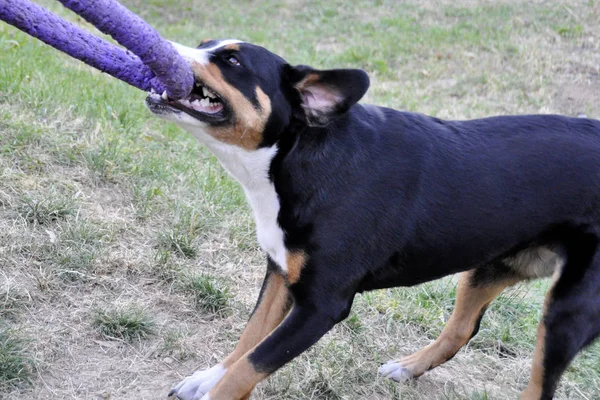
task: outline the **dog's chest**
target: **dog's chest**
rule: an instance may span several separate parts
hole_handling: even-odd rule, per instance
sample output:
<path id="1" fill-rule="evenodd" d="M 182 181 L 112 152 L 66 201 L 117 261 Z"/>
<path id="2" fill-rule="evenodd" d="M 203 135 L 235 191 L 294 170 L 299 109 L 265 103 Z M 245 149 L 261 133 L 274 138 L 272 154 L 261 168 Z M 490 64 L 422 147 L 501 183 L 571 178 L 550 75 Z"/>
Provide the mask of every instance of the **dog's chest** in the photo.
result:
<path id="1" fill-rule="evenodd" d="M 256 225 L 258 241 L 262 249 L 286 272 L 287 268 L 286 258 L 287 252 L 284 243 L 284 234 L 277 221 L 280 208 L 279 199 L 273 183 L 269 180 L 268 173 L 271 161 L 277 151 L 277 147 L 263 148 L 253 151 L 249 151 L 230 145 L 220 144 L 218 145 L 208 145 L 228 172 L 241 183 L 252 208 Z"/>
<path id="2" fill-rule="evenodd" d="M 284 234 L 277 221 L 280 206 L 277 194 L 272 184 L 269 181 L 270 185 L 259 190 L 249 190 L 245 188 L 245 191 L 253 210 L 257 231 L 258 242 L 263 250 L 286 272 L 287 266 L 286 259 L 287 251 L 284 245 Z"/>

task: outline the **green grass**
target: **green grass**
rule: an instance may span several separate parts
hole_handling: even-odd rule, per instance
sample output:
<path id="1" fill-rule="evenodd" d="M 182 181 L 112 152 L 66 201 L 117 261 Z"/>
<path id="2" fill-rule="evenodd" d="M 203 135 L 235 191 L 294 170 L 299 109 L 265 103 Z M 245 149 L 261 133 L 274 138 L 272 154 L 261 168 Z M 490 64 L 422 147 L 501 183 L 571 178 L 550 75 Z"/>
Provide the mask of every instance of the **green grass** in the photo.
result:
<path id="1" fill-rule="evenodd" d="M 159 237 L 159 246 L 164 249 L 173 251 L 187 258 L 194 258 L 197 253 L 193 244 L 195 234 L 188 232 L 179 232 L 172 230 L 165 233 L 161 233 Z"/>
<path id="2" fill-rule="evenodd" d="M 200 213 L 193 209 L 186 207 L 176 211 L 175 216 L 176 220 L 172 227 L 165 232 L 159 233 L 158 244 L 159 250 L 172 252 L 177 255 L 192 259 L 197 255 L 195 242 L 202 233 L 206 233 L 208 227 Z"/>
<path id="3" fill-rule="evenodd" d="M 29 341 L 25 339 L 21 332 L 0 325 L 0 393 L 14 387 L 26 387 L 31 383 L 33 372 L 33 362 L 29 349 L 28 351 Z"/>
<path id="4" fill-rule="evenodd" d="M 0 389 L 6 398 L 138 398 L 142 390 L 165 394 L 173 383 L 196 368 L 217 363 L 232 350 L 254 304 L 264 272 L 264 258 L 258 250 L 251 214 L 242 191 L 207 150 L 179 128 L 153 117 L 145 108 L 141 92 L 83 65 L 4 24 L 0 24 L 0 313 L 15 344 L 32 385 Z M 295 64 L 306 64 L 321 68 L 346 67 L 365 68 L 373 80 L 365 102 L 422 112 L 444 118 L 475 118 L 494 114 L 553 113 L 599 117 L 600 13 L 597 2 L 585 0 L 546 2 L 503 1 L 455 2 L 371 0 L 321 2 L 259 1 L 123 0 L 167 37 L 187 45 L 196 45 L 202 39 L 235 37 L 263 45 Z M 256 398 L 513 399 L 526 383 L 546 281 L 511 289 L 490 307 L 474 340 L 450 362 L 413 383 L 399 385 L 376 378 L 378 363 L 416 351 L 436 338 L 453 310 L 456 278 L 448 278 L 417 287 L 380 291 L 357 296 L 351 316 L 308 351 L 257 388 Z M 581 354 L 564 376 L 557 399 L 595 399 L 600 382 L 600 345 L 596 344 Z M 52 0 L 36 1 L 79 25 L 82 21 Z M 96 308 L 108 299 L 135 299 L 136 308 Z M 136 346 L 109 345 L 102 337 L 136 342 Z M 32 361 L 40 359 L 36 375 L 31 375 Z"/>
<path id="5" fill-rule="evenodd" d="M 196 307 L 207 312 L 221 316 L 227 314 L 230 309 L 229 305 L 231 297 L 229 289 L 225 284 L 210 276 L 205 275 L 188 277 L 183 284 L 183 290 L 193 296 Z"/>
<path id="6" fill-rule="evenodd" d="M 104 250 L 106 243 L 111 240 L 109 231 L 101 225 L 87 221 L 81 221 L 73 220 L 61 225 L 56 242 L 43 248 L 42 251 L 46 258 L 54 267 L 59 277 L 67 281 L 73 281 L 86 280 L 93 271 L 91 271 L 95 263 Z"/>
<path id="7" fill-rule="evenodd" d="M 190 348 L 186 341 L 190 337 L 190 333 L 182 330 L 167 330 L 162 336 L 162 342 L 158 351 L 161 356 L 166 356 L 171 357 L 179 362 L 183 362 L 187 360 L 192 359 L 195 355 L 194 349 Z"/>
<path id="8" fill-rule="evenodd" d="M 138 341 L 145 339 L 154 333 L 154 323 L 147 311 L 135 305 L 129 305 L 110 309 L 98 309 L 95 313 L 93 323 L 103 337 L 113 340 L 115 339 L 129 342 Z"/>
<path id="9" fill-rule="evenodd" d="M 0 289 L 0 321 L 7 319 L 14 320 L 19 314 L 31 301 L 29 294 L 22 289 L 17 287 L 12 287 L 9 283 L 6 286 Z"/>
<path id="10" fill-rule="evenodd" d="M 159 250 L 155 253 L 154 268 L 154 274 L 162 280 L 169 282 L 173 282 L 184 274 L 183 273 L 181 265 L 178 263 L 176 258 L 173 258 L 171 252 L 168 250 Z"/>
<path id="11" fill-rule="evenodd" d="M 47 193 L 42 197 L 35 198 L 29 197 L 24 197 L 22 204 L 18 209 L 19 214 L 30 224 L 48 225 L 49 224 L 60 220 L 64 220 L 69 216 L 76 214 L 76 209 L 70 199 L 60 198 L 55 197 Z"/>

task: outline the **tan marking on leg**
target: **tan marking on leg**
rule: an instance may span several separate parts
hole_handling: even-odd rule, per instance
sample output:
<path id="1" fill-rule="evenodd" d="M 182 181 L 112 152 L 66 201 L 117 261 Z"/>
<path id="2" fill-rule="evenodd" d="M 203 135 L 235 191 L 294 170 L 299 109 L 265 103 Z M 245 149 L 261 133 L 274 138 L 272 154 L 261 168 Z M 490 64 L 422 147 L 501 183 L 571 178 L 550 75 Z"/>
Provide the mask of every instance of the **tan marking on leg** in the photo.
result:
<path id="1" fill-rule="evenodd" d="M 294 284 L 299 280 L 301 272 L 306 262 L 307 258 L 306 254 L 302 251 L 294 251 L 292 252 L 288 252 L 286 256 L 287 272 L 287 277 L 290 284 Z"/>
<path id="2" fill-rule="evenodd" d="M 210 400 L 232 400 L 245 399 L 249 398 L 252 391 L 258 383 L 269 376 L 270 374 L 257 371 L 249 360 L 249 355 L 265 340 L 271 335 L 277 327 L 283 323 L 283 318 L 275 328 L 274 328 L 258 343 L 244 354 L 241 358 L 236 361 L 228 368 L 226 373 L 217 384 L 209 392 Z"/>
<path id="3" fill-rule="evenodd" d="M 229 44 L 224 47 L 225 49 L 235 51 L 239 51 L 240 49 L 240 48 L 239 44 L 235 43 L 231 43 L 233 44 Z"/>
<path id="4" fill-rule="evenodd" d="M 289 310 L 289 292 L 284 277 L 278 274 L 272 274 L 263 293 L 259 304 L 247 324 L 235 349 L 221 364 L 226 368 L 232 365 L 246 353 L 256 345 L 273 330 L 277 327 L 287 314 Z"/>
<path id="5" fill-rule="evenodd" d="M 562 268 L 556 268 L 552 278 L 552 282 L 550 288 L 547 293 L 544 303 L 544 309 L 541 320 L 538 326 L 536 345 L 533 357 L 530 379 L 526 388 L 521 395 L 521 400 L 538 400 L 541 398 L 543 389 L 544 365 L 544 353 L 546 330 L 544 319 L 551 300 L 552 293 L 555 285 L 559 278 L 562 272 Z"/>
<path id="6" fill-rule="evenodd" d="M 272 274 L 269 279 L 262 295 L 261 299 L 247 325 L 234 351 L 221 363 L 227 370 L 226 374 L 210 392 L 210 399 L 248 399 L 254 386 L 269 374 L 258 373 L 248 360 L 248 353 L 275 329 L 283 320 L 289 311 L 290 305 L 289 292 L 284 277 L 278 274 Z"/>
<path id="7" fill-rule="evenodd" d="M 238 400 L 248 398 L 253 389 L 258 383 L 269 375 L 269 374 L 256 371 L 256 370 L 246 355 L 231 366 L 223 377 L 209 392 L 209 396 L 211 400 Z"/>
<path id="8" fill-rule="evenodd" d="M 203 45 L 209 42 L 215 40 L 213 39 L 203 39 L 200 44 L 201 45 Z"/>
<path id="9" fill-rule="evenodd" d="M 472 275 L 475 270 L 462 273 L 458 284 L 455 309 L 444 329 L 436 341 L 417 352 L 400 360 L 399 363 L 411 373 L 413 377 L 418 377 L 426 371 L 436 367 L 448 360 L 470 339 L 476 324 L 484 308 L 507 287 L 515 284 L 521 279 L 517 277 L 485 286 L 474 287 L 470 284 Z"/>
<path id="10" fill-rule="evenodd" d="M 544 345 L 546 330 L 542 321 L 538 326 L 537 336 L 537 340 L 532 363 L 531 374 L 529 382 L 526 388 L 522 393 L 520 397 L 521 400 L 540 400 L 542 393 L 542 389 L 544 369 L 543 365 L 544 351 Z"/>
<path id="11" fill-rule="evenodd" d="M 202 64 L 193 63 L 192 68 L 196 77 L 212 90 L 216 92 L 231 108 L 234 116 L 231 125 L 207 127 L 206 132 L 216 139 L 225 143 L 236 145 L 248 150 L 255 150 L 263 139 L 263 131 L 272 111 L 270 99 L 259 86 L 254 89 L 260 108 L 255 106 L 236 88 L 225 81 L 219 68 L 214 63 Z"/>

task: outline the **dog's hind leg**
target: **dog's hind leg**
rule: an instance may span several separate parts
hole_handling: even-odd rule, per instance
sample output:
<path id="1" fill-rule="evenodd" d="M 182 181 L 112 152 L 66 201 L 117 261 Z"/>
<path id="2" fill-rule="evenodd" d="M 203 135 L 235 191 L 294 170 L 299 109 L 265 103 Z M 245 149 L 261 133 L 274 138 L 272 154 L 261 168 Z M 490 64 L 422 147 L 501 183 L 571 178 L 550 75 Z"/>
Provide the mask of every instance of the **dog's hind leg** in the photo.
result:
<path id="1" fill-rule="evenodd" d="M 480 322 L 489 303 L 507 287 L 513 285 L 524 278 L 501 263 L 497 265 L 489 265 L 462 273 L 458 285 L 455 309 L 444 329 L 436 341 L 417 352 L 398 361 L 391 361 L 380 367 L 379 373 L 384 376 L 397 381 L 402 381 L 419 376 L 452 358 L 460 348 L 466 344 L 478 331 Z"/>
<path id="2" fill-rule="evenodd" d="M 589 238 L 582 235 L 581 240 L 568 251 L 566 264 L 561 275 L 560 269 L 555 272 L 553 285 L 546 297 L 544 314 L 538 329 L 538 335 L 529 384 L 522 394 L 521 400 L 547 400 L 552 399 L 562 373 L 579 351 L 600 335 L 600 254 L 597 237 Z M 587 248 L 583 247 L 588 240 L 593 244 Z M 593 248 L 596 253 L 591 257 L 589 247 Z"/>

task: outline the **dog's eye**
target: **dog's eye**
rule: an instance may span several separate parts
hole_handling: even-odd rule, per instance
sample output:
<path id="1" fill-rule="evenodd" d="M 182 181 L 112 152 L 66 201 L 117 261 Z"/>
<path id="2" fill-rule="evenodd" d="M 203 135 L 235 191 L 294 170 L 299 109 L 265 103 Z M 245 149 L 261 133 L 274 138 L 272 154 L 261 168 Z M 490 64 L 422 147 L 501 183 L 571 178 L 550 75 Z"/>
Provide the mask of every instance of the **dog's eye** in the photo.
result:
<path id="1" fill-rule="evenodd" d="M 227 59 L 227 60 L 231 65 L 236 66 L 240 66 L 240 63 L 237 58 L 233 56 L 229 56 Z"/>

